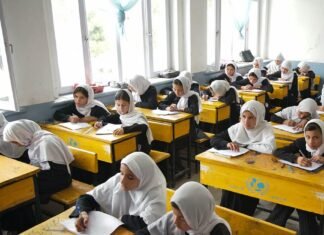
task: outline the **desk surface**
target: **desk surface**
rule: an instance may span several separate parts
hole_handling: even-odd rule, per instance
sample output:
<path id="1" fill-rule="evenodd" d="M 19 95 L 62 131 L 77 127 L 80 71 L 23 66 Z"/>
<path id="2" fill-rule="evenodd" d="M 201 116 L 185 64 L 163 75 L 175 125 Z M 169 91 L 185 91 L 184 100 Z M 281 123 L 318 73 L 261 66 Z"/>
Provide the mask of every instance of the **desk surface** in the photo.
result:
<path id="1" fill-rule="evenodd" d="M 136 107 L 135 110 L 139 112 L 142 112 L 148 119 L 173 123 L 179 122 L 190 118 L 194 116 L 193 115 L 188 113 L 182 112 L 179 113 L 174 115 L 161 115 L 155 114 L 154 115 L 153 110 L 149 109 L 141 108 Z"/>
<path id="2" fill-rule="evenodd" d="M 36 173 L 40 171 L 40 169 L 39 168 L 32 165 L 20 162 L 14 159 L 11 159 L 7 157 L 0 155 L 0 164 L 1 168 L 0 173 L 0 187 L 2 187 L 13 182 L 35 175 Z"/>
<path id="3" fill-rule="evenodd" d="M 260 90 L 259 92 L 255 92 L 250 90 L 237 90 L 240 96 L 241 95 L 246 95 L 257 96 L 262 95 L 266 93 L 264 90 Z"/>
<path id="4" fill-rule="evenodd" d="M 210 107 L 219 108 L 227 106 L 227 104 L 223 102 L 219 101 L 208 101 L 208 100 L 206 101 L 202 99 L 201 102 L 203 107 L 206 106 Z"/>
<path id="5" fill-rule="evenodd" d="M 275 138 L 286 140 L 295 141 L 297 139 L 302 138 L 304 137 L 304 133 L 302 132 L 303 133 L 298 133 L 296 134 L 292 133 L 282 130 L 275 128 L 273 128 L 274 132 Z M 271 122 L 272 126 L 277 125 L 279 125 L 280 124 Z"/>
<path id="6" fill-rule="evenodd" d="M 60 222 L 65 220 L 68 219 L 74 208 L 74 206 L 58 215 L 51 218 L 46 221 L 43 222 L 28 230 L 21 233 L 22 235 L 47 234 L 55 234 L 60 235 L 65 234 L 67 235 L 74 234 L 64 229 L 63 225 L 60 224 Z M 132 235 L 133 233 L 122 227 L 120 227 L 112 234 L 115 235 Z"/>

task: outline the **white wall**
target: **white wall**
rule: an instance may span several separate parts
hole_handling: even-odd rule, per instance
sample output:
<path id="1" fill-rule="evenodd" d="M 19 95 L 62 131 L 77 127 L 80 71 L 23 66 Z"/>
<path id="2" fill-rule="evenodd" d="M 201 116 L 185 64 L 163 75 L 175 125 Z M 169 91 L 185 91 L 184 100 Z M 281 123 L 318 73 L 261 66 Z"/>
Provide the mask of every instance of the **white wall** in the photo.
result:
<path id="1" fill-rule="evenodd" d="M 37 104 L 54 100 L 54 91 L 52 73 L 50 54 L 47 35 L 47 30 L 45 26 L 44 8 L 43 4 L 47 1 L 39 0 L 3 0 L 3 6 L 4 16 L 6 20 L 6 27 L 7 29 L 9 42 L 13 45 L 13 67 L 18 96 L 18 104 L 21 106 Z"/>
<path id="2" fill-rule="evenodd" d="M 285 58 L 293 60 L 305 60 L 319 62 L 324 62 L 324 27 L 323 20 L 324 4 L 323 0 L 270 0 L 269 9 L 269 37 L 267 41 L 269 42 L 268 49 L 268 57 L 273 58 L 278 52 L 282 52 Z"/>

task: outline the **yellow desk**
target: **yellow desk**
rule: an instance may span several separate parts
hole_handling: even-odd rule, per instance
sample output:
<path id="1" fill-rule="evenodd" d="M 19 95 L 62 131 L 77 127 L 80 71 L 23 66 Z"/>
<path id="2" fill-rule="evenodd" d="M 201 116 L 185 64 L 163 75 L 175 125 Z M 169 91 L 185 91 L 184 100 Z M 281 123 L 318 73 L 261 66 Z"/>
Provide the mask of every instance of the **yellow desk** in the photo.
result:
<path id="1" fill-rule="evenodd" d="M 39 221 L 40 219 L 40 204 L 38 190 L 38 186 L 35 180 L 35 176 L 40 170 L 39 168 L 32 165 L 20 162 L 14 159 L 11 159 L 0 155 L 0 164 L 1 168 L 0 173 L 0 214 L 8 209 L 19 206 L 20 204 L 31 201 L 35 201 L 36 215 L 36 220 Z"/>
<path id="2" fill-rule="evenodd" d="M 310 78 L 305 76 L 299 76 L 298 79 L 298 90 L 301 96 L 301 98 L 305 97 L 307 95 L 308 91 L 310 88 Z"/>
<path id="3" fill-rule="evenodd" d="M 280 139 L 290 141 L 292 141 L 290 142 L 294 141 L 299 138 L 303 138 L 304 136 L 303 132 L 301 133 L 296 134 L 285 131 L 275 128 L 273 128 L 275 137 L 276 139 Z M 276 123 L 271 122 L 271 123 L 274 127 L 274 125 L 278 125 L 280 124 Z"/>
<path id="4" fill-rule="evenodd" d="M 69 218 L 69 216 L 75 208 L 73 207 L 69 209 L 37 225 L 33 227 L 28 230 L 21 233 L 23 235 L 33 235 L 37 234 L 42 235 L 47 235 L 49 234 L 54 235 L 70 235 L 74 234 L 66 230 L 60 222 L 61 222 Z M 130 235 L 135 234 L 122 227 L 120 227 L 113 233 L 111 234 L 116 235 Z"/>
<path id="5" fill-rule="evenodd" d="M 282 167 L 281 163 L 272 161 L 273 155 L 263 154 L 256 155 L 251 151 L 239 157 L 228 159 L 206 151 L 196 156 L 196 159 L 200 161 L 200 183 L 222 189 L 224 189 L 268 201 L 324 215 L 324 171 L 315 172 L 309 172 L 288 166 Z M 252 158 L 255 162 L 249 165 L 246 160 Z"/>
<path id="6" fill-rule="evenodd" d="M 265 100 L 266 96 L 265 97 L 266 92 L 265 91 L 255 92 L 244 90 L 238 90 L 239 95 L 243 100 L 245 102 L 252 100 L 256 100 L 264 104 L 265 104 Z"/>
<path id="7" fill-rule="evenodd" d="M 230 106 L 222 102 L 218 101 L 215 102 L 202 100 L 202 111 L 199 116 L 199 121 L 209 123 L 214 125 L 222 121 L 226 120 L 230 118 Z"/>
<path id="8" fill-rule="evenodd" d="M 164 142 L 170 145 L 171 161 L 172 159 L 171 168 L 171 187 L 173 187 L 175 183 L 175 179 L 178 175 L 175 175 L 175 155 L 176 157 L 175 148 L 175 144 L 176 140 L 184 137 L 188 137 L 187 152 L 188 156 L 188 166 L 186 170 L 188 174 L 188 177 L 190 177 L 190 170 L 191 155 L 190 146 L 191 142 L 190 135 L 190 119 L 194 116 L 191 114 L 182 112 L 175 115 L 158 115 L 153 113 L 153 110 L 135 107 L 136 111 L 141 112 L 147 117 L 153 136 L 154 140 Z"/>
<path id="9" fill-rule="evenodd" d="M 281 101 L 281 105 L 282 107 L 287 105 L 288 97 L 289 88 L 289 84 L 284 84 L 279 82 L 273 81 L 270 82 L 273 87 L 273 91 L 272 93 L 268 92 L 268 95 L 270 99 L 276 99 Z M 282 102 L 285 100 L 286 98 L 286 100 L 285 104 Z"/>
<path id="10" fill-rule="evenodd" d="M 321 114 L 319 115 L 321 120 L 324 121 L 324 114 Z"/>
<path id="11" fill-rule="evenodd" d="M 40 126 L 46 130 L 53 133 L 58 136 L 68 145 L 90 151 L 97 153 L 98 160 L 109 163 L 114 163 L 120 160 L 129 154 L 137 150 L 136 137 L 139 133 L 137 132 L 122 135 L 118 136 L 112 135 L 95 135 L 96 130 L 93 127 L 76 130 L 71 130 L 56 124 L 44 124 Z"/>
<path id="12" fill-rule="evenodd" d="M 163 95 L 159 94 L 158 96 L 157 94 L 157 101 L 159 102 L 165 100 L 165 99 L 167 96 L 168 95 Z"/>

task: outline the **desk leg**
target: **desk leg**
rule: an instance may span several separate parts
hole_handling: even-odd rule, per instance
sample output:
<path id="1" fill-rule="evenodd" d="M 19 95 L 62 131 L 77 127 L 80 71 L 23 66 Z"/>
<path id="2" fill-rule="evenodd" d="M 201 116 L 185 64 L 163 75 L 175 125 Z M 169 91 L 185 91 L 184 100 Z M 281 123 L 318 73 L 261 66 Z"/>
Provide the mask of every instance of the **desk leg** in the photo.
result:
<path id="1" fill-rule="evenodd" d="M 175 144 L 174 142 L 176 141 L 172 141 L 171 144 L 171 188 L 174 188 L 175 186 L 175 161 L 176 153 Z"/>
<path id="2" fill-rule="evenodd" d="M 188 138 L 187 153 L 187 164 L 188 172 L 187 176 L 188 174 L 188 179 L 192 178 L 191 177 L 191 158 L 192 160 L 191 151 L 191 137 L 189 133 Z"/>
<path id="3" fill-rule="evenodd" d="M 36 176 L 33 177 L 35 192 L 35 216 L 36 222 L 37 224 L 41 222 L 41 214 L 40 203 L 40 199 L 38 185 L 36 178 Z"/>
<path id="4" fill-rule="evenodd" d="M 320 234 L 323 235 L 324 235 L 324 215 L 320 215 Z"/>

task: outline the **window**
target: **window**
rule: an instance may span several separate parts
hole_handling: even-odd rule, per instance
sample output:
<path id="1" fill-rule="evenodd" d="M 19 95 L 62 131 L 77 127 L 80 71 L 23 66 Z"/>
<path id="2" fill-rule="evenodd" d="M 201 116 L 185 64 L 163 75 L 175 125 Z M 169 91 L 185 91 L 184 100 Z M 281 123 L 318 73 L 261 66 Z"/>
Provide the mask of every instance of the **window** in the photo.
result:
<path id="1" fill-rule="evenodd" d="M 126 81 L 135 74 L 141 74 L 147 77 L 152 77 L 159 71 L 164 70 L 170 67 L 168 59 L 170 51 L 167 50 L 169 30 L 166 11 L 169 0 L 154 1 L 156 0 L 140 0 L 130 9 L 125 12 L 124 34 L 119 34 L 116 11 L 116 7 L 107 0 L 81 0 L 77 1 L 55 0 L 51 0 L 52 6 L 53 18 L 61 86 L 61 93 L 72 91 L 72 84 L 82 82 L 107 84 L 110 81 Z"/>
<path id="2" fill-rule="evenodd" d="M 6 33 L 5 23 L 4 23 L 2 7 L 0 1 L 0 78 L 1 82 L 0 91 L 0 109 L 7 110 L 18 111 L 17 99 L 15 96 L 15 92 L 13 84 L 14 79 L 12 70 L 11 59 L 11 49 L 12 49 L 11 45 L 8 41 Z"/>

